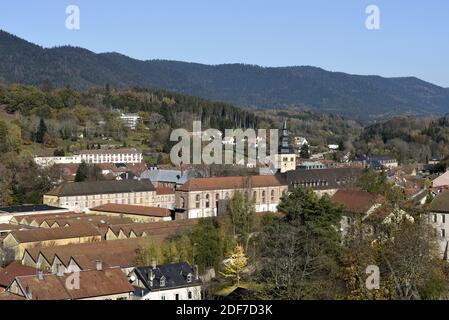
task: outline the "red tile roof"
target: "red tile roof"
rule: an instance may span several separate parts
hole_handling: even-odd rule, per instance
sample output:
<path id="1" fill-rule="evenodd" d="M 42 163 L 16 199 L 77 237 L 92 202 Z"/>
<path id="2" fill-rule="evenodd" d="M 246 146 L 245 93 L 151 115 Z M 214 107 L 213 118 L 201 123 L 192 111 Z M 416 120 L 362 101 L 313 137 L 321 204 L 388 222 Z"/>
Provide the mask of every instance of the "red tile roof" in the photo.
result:
<path id="1" fill-rule="evenodd" d="M 20 243 L 28 243 L 45 241 L 63 239 L 69 239 L 73 238 L 101 236 L 101 234 L 98 229 L 89 223 L 83 224 L 76 224 L 69 227 L 61 228 L 41 228 L 28 230 L 12 231 L 10 234 Z"/>
<path id="2" fill-rule="evenodd" d="M 23 297 L 6 291 L 4 292 L 3 293 L 0 289 L 0 301 L 9 300 L 7 301 L 16 300 L 27 300 Z"/>
<path id="3" fill-rule="evenodd" d="M 101 149 L 87 150 L 83 150 L 79 152 L 80 155 L 87 154 L 85 155 L 105 154 L 140 154 L 140 153 L 137 149 L 131 148 L 129 149 Z"/>
<path id="4" fill-rule="evenodd" d="M 159 195 L 164 195 L 173 194 L 175 193 L 173 189 L 169 187 L 157 187 L 155 188 L 156 190 L 156 194 Z"/>
<path id="5" fill-rule="evenodd" d="M 331 200 L 338 204 L 342 205 L 347 212 L 352 213 L 363 214 L 367 213 L 370 208 L 377 204 L 383 204 L 383 198 L 379 195 L 372 194 L 365 191 L 359 190 L 346 190 L 342 189 L 337 191 L 332 197 Z"/>
<path id="6" fill-rule="evenodd" d="M 154 217 L 170 217 L 171 213 L 169 209 L 156 207 L 139 206 L 135 205 L 117 204 L 110 203 L 106 204 L 90 209 L 93 211 L 105 212 L 126 214 L 130 214 L 143 216 Z"/>
<path id="7" fill-rule="evenodd" d="M 36 275 L 32 276 L 23 276 L 15 278 L 23 289 L 27 288 L 31 293 L 31 300 L 55 300 L 78 299 L 85 299 L 113 295 L 133 292 L 133 288 L 125 275 L 120 268 L 113 268 L 99 271 L 95 270 L 83 271 L 79 272 L 79 288 L 75 289 L 69 289 L 66 285 L 66 280 L 71 275 L 65 275 L 61 277 L 54 275 L 44 275 L 43 280 L 39 280 Z"/>
<path id="8" fill-rule="evenodd" d="M 59 246 L 37 246 L 25 250 L 36 263 L 40 254 L 42 254 L 46 260 L 52 263 L 56 255 L 57 255 L 66 266 L 72 257 L 73 257 L 83 270 L 93 268 L 94 264 L 96 260 L 101 260 L 105 266 L 114 267 L 128 267 L 132 265 L 136 257 L 136 250 L 145 244 L 149 240 L 144 238 L 135 238 L 131 239 L 74 244 Z M 85 261 L 87 257 L 90 261 Z"/>
<path id="9" fill-rule="evenodd" d="M 287 185 L 276 176 L 249 176 L 247 177 L 235 176 L 233 177 L 222 177 L 200 178 L 196 178 L 191 180 L 178 188 L 178 190 L 183 191 L 192 191 L 213 190 L 236 189 L 240 189 L 248 187 L 254 188 L 261 187 L 269 187 Z"/>
<path id="10" fill-rule="evenodd" d="M 30 275 L 34 275 L 38 272 L 35 268 L 27 266 L 22 265 L 16 262 L 13 262 L 0 271 L 0 287 L 2 287 L 6 288 L 11 284 L 15 277 L 19 276 Z"/>

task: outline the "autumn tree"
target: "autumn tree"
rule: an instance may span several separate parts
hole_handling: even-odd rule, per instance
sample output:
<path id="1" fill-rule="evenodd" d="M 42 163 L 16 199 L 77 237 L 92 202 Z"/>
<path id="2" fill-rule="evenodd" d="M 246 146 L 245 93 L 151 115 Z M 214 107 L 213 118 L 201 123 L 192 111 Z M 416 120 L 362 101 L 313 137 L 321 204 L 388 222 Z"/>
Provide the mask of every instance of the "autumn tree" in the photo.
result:
<path id="1" fill-rule="evenodd" d="M 244 249 L 241 245 L 237 245 L 225 260 L 223 264 L 224 266 L 224 272 L 220 272 L 220 274 L 227 278 L 231 278 L 238 286 L 240 283 L 241 278 L 241 274 L 247 266 L 248 262 L 247 256 L 246 258 Z"/>

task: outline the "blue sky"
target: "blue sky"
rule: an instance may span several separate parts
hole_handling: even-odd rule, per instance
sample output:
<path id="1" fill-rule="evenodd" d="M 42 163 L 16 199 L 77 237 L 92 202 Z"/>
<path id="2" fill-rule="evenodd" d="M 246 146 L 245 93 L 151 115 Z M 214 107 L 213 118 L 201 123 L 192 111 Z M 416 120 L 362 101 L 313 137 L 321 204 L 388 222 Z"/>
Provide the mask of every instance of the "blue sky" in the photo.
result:
<path id="1" fill-rule="evenodd" d="M 377 74 L 385 76 L 415 76 L 442 86 L 449 87 L 449 0 L 414 1 L 398 0 L 272 0 L 131 0 L 127 1 L 85 0 L 42 0 L 36 1 L 16 0 L 0 3 L 0 28 L 45 47 L 68 44 L 84 47 L 95 52 L 115 51 L 140 59 L 169 59 L 213 64 L 228 63 L 245 63 L 266 66 L 311 65 L 334 71 L 340 71 L 357 74 Z M 78 5 L 81 12 L 81 30 L 71 31 L 65 28 L 66 8 L 70 4 Z M 365 28 L 366 13 L 364 8 L 375 3 L 380 9 L 381 29 L 373 31 Z"/>

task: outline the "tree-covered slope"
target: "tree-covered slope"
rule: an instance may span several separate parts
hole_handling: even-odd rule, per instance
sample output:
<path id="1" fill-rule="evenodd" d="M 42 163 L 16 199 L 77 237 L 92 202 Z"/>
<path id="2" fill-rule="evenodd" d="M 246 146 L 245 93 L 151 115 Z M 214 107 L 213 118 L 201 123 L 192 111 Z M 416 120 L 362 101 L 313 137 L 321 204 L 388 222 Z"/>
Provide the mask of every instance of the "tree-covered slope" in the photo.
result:
<path id="1" fill-rule="evenodd" d="M 156 87 L 211 99 L 229 102 L 240 106 L 266 108 L 275 108 L 296 107 L 322 112 L 329 112 L 360 119 L 371 119 L 391 117 L 397 115 L 443 115 L 449 110 L 449 89 L 440 87 L 413 77 L 403 78 L 385 78 L 377 76 L 363 76 L 327 71 L 319 68 L 304 66 L 268 68 L 251 65 L 235 64 L 218 65 L 214 66 L 182 62 L 157 60 L 141 61 L 116 53 L 107 53 L 97 54 L 85 49 L 67 46 L 48 49 L 33 44 L 0 30 L 0 81 L 36 85 L 40 85 L 49 79 L 55 87 L 60 87 L 68 85 L 77 89 L 84 89 L 94 86 L 103 86 L 107 83 L 114 87 L 127 86 Z"/>

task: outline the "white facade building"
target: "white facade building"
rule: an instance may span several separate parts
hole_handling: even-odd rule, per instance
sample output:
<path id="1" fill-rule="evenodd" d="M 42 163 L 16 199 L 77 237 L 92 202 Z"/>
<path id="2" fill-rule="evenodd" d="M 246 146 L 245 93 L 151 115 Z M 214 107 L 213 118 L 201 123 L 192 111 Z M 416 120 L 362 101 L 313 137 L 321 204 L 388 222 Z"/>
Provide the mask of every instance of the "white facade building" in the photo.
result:
<path id="1" fill-rule="evenodd" d="M 175 263 L 158 266 L 157 267 L 155 261 L 152 266 L 135 268 L 128 277 L 130 282 L 134 287 L 134 299 L 139 300 L 201 300 L 202 282 L 199 277 L 197 267 L 193 267 L 185 262 Z"/>
<path id="2" fill-rule="evenodd" d="M 106 163 L 142 163 L 143 159 L 142 153 L 137 151 L 136 149 L 117 149 L 115 150 L 86 150 L 80 152 L 81 162 L 83 161 L 87 163 L 97 164 Z"/>
<path id="3" fill-rule="evenodd" d="M 134 164 L 143 162 L 143 158 L 142 153 L 134 149 L 103 149 L 98 150 L 83 150 L 77 155 L 62 157 L 34 157 L 35 162 L 40 166 L 44 167 L 51 166 L 57 164 L 79 164 L 83 162 L 91 164 L 118 163 L 129 163 Z"/>

